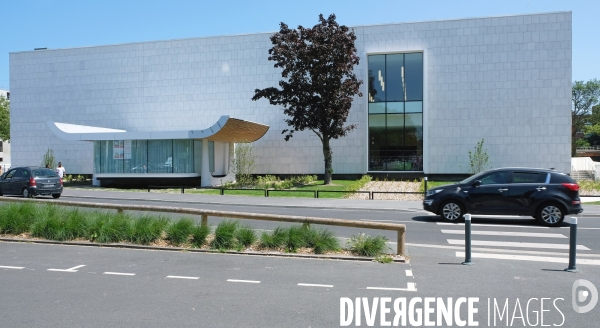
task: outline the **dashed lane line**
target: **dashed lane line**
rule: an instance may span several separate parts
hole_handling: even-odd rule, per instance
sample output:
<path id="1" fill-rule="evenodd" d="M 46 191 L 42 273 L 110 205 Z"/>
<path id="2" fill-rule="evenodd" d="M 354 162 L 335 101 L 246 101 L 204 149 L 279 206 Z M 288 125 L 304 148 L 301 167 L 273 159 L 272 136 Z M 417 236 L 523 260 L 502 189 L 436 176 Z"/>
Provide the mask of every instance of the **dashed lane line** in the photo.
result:
<path id="1" fill-rule="evenodd" d="M 259 281 L 245 280 L 231 279 L 226 280 L 229 282 L 249 283 L 252 283 L 257 284 L 261 282 Z"/>
<path id="2" fill-rule="evenodd" d="M 313 287 L 333 288 L 335 286 L 331 285 L 313 284 L 302 283 L 298 283 L 298 286 Z"/>
<path id="3" fill-rule="evenodd" d="M 130 276 L 135 276 L 135 273 L 128 273 L 112 272 L 104 272 L 103 274 L 109 275 L 113 275 Z"/>
<path id="4" fill-rule="evenodd" d="M 408 282 L 407 284 L 407 288 L 398 288 L 378 287 L 367 287 L 368 290 L 379 290 L 398 291 L 417 291 L 416 284 L 417 283 L 412 282 Z"/>
<path id="5" fill-rule="evenodd" d="M 407 270 L 405 270 L 407 278 L 408 277 L 413 277 L 413 274 L 411 269 Z"/>
<path id="6" fill-rule="evenodd" d="M 198 277 L 182 276 L 172 276 L 170 275 L 165 278 L 176 279 L 185 279 L 196 280 L 200 278 Z"/>
<path id="7" fill-rule="evenodd" d="M 0 268 L 7 269 L 23 269 L 26 267 L 22 267 L 8 266 L 0 266 Z"/>

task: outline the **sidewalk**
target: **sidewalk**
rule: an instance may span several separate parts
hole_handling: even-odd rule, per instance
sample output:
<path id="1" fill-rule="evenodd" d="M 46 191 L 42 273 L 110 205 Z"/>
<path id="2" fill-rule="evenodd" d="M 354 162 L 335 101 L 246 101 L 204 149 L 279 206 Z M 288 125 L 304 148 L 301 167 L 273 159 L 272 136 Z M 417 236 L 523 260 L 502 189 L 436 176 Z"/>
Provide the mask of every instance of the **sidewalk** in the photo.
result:
<path id="1" fill-rule="evenodd" d="M 139 200 L 172 203 L 184 203 L 241 206 L 276 207 L 287 207 L 291 208 L 298 207 L 306 208 L 339 209 L 380 210 L 414 212 L 423 212 L 422 201 L 376 200 L 367 200 L 315 198 L 271 197 L 238 196 L 226 195 L 177 194 L 150 192 L 125 192 L 73 189 L 66 188 L 63 192 L 63 197 L 74 197 L 96 199 L 127 200 Z M 584 212 L 577 216 L 600 218 L 600 205 L 587 205 L 583 203 Z M 597 201 L 587 199 L 585 201 Z"/>

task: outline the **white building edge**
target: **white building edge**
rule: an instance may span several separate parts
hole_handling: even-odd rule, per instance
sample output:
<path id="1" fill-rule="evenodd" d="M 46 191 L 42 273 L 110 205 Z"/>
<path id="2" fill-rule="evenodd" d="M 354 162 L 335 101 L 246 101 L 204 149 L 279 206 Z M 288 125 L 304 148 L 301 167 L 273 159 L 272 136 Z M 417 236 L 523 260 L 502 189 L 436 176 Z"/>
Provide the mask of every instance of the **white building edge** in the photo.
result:
<path id="1" fill-rule="evenodd" d="M 571 80 L 572 16 L 570 12 L 547 13 L 352 27 L 357 36 L 356 46 L 361 60 L 355 71 L 364 82 L 361 87 L 362 97 L 355 97 L 347 123 L 359 126 L 347 136 L 332 141 L 334 174 L 348 175 L 375 174 L 405 176 L 462 174 L 469 165 L 468 153 L 483 138 L 492 166 L 554 167 L 563 172 L 570 172 Z M 269 126 L 268 132 L 253 144 L 257 153 L 257 174 L 322 174 L 324 169 L 321 142 L 312 132 L 298 132 L 286 143 L 280 131 L 287 128 L 283 111 L 265 100 L 251 101 L 254 90 L 277 85 L 282 75 L 267 59 L 271 33 L 212 37 L 75 48 L 14 52 L 10 56 L 12 166 L 38 164 L 49 147 L 71 173 L 102 174 L 94 164 L 94 143 L 59 138 L 46 121 L 150 133 L 165 131 L 188 131 L 213 125 L 223 114 Z M 154 141 L 157 154 L 148 154 L 148 158 L 164 156 L 164 145 Z M 105 169 L 118 171 L 119 159 L 112 157 L 118 163 Z M 369 89 L 369 73 L 374 78 Z M 134 167 L 123 165 L 123 171 Z"/>

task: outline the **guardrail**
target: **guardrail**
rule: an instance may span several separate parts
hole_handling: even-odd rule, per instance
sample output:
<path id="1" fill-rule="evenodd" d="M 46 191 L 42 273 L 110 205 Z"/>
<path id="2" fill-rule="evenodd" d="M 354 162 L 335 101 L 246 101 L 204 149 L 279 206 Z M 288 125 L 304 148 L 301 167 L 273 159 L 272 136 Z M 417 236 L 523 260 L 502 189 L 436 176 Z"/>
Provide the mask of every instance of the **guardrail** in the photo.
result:
<path id="1" fill-rule="evenodd" d="M 90 208 L 113 209 L 121 213 L 126 210 L 133 211 L 143 211 L 184 214 L 200 215 L 202 224 L 208 224 L 208 216 L 217 217 L 241 219 L 265 221 L 287 222 L 292 223 L 328 225 L 371 229 L 380 230 L 389 230 L 397 232 L 397 255 L 403 255 L 405 250 L 405 234 L 406 228 L 405 224 L 359 221 L 340 219 L 268 214 L 222 211 L 160 206 L 134 205 L 128 205 L 97 203 L 76 202 L 72 201 L 51 200 L 29 199 L 6 197 L 0 197 L 0 201 L 5 202 L 33 202 L 43 204 L 51 204 L 61 206 L 66 206 Z"/>

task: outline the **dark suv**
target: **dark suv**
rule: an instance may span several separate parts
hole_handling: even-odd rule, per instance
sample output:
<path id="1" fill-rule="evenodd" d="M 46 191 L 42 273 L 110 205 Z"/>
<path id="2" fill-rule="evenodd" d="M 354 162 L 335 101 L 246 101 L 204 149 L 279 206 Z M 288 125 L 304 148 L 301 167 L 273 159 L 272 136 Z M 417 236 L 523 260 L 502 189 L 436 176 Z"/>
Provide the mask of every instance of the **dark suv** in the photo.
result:
<path id="1" fill-rule="evenodd" d="M 39 167 L 16 167 L 9 170 L 0 177 L 0 196 L 7 194 L 14 194 L 21 195 L 26 198 L 29 198 L 36 195 L 51 195 L 55 199 L 60 197 L 63 190 L 63 183 L 61 178 L 52 169 Z"/>
<path id="2" fill-rule="evenodd" d="M 501 168 L 482 172 L 456 184 L 437 187 L 427 191 L 423 204 L 424 209 L 439 215 L 445 220 L 451 222 L 456 222 L 462 219 L 465 213 L 495 215 L 512 215 L 533 216 L 542 224 L 548 226 L 557 226 L 562 222 L 566 214 L 576 214 L 583 211 L 579 195 L 579 185 L 569 176 L 551 169 L 515 168 Z"/>

